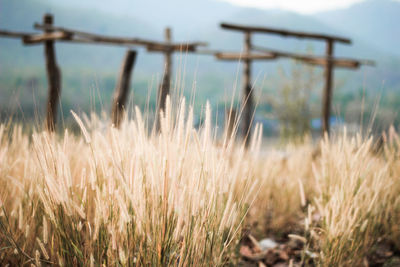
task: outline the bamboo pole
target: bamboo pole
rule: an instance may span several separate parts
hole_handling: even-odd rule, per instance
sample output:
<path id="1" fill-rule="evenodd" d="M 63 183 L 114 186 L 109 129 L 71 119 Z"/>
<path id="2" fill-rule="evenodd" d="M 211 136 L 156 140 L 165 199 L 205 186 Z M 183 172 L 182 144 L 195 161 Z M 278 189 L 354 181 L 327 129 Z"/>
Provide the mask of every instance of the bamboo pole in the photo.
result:
<path id="1" fill-rule="evenodd" d="M 245 143 L 247 147 L 249 144 L 251 132 L 251 126 L 252 118 L 254 110 L 253 103 L 253 96 L 251 82 L 251 59 L 244 59 L 244 69 L 243 94 L 242 98 L 243 114 L 243 136 L 245 139 Z M 251 48 L 251 32 L 245 32 L 244 54 L 250 54 Z"/>
<path id="2" fill-rule="evenodd" d="M 129 92 L 130 83 L 133 69 L 136 59 L 137 52 L 133 50 L 128 50 L 125 55 L 125 57 L 121 69 L 118 82 L 114 93 L 112 109 L 112 122 L 114 126 L 118 128 L 123 117 L 125 105 L 126 105 L 127 99 Z"/>
<path id="3" fill-rule="evenodd" d="M 330 59 L 329 61 L 328 59 L 333 57 L 334 47 L 334 42 L 331 40 L 327 40 L 326 45 L 326 55 L 327 61 L 325 67 L 325 86 L 323 94 L 322 107 L 323 114 L 322 119 L 322 134 L 323 136 L 326 132 L 329 136 L 330 130 L 330 115 L 332 98 L 332 94 L 333 76 L 334 75 L 333 70 L 333 63 Z"/>
<path id="4" fill-rule="evenodd" d="M 48 131 L 55 131 L 55 127 L 57 119 L 57 109 L 61 91 L 61 73 L 56 61 L 54 41 L 44 41 L 44 48 L 47 74 L 48 86 L 48 93 L 46 122 Z M 52 26 L 53 22 L 53 16 L 50 14 L 45 14 L 43 18 L 43 24 Z M 46 30 L 46 33 L 50 33 L 52 30 Z"/>
<path id="5" fill-rule="evenodd" d="M 160 115 L 161 111 L 165 111 L 166 105 L 166 99 L 170 92 L 171 77 L 172 67 L 172 56 L 173 50 L 165 50 L 164 53 L 164 73 L 162 82 L 159 88 L 158 97 L 159 101 L 158 108 L 158 112 L 157 127 L 159 130 L 160 124 Z M 166 27 L 165 32 L 165 40 L 168 45 L 172 42 L 171 29 Z"/>

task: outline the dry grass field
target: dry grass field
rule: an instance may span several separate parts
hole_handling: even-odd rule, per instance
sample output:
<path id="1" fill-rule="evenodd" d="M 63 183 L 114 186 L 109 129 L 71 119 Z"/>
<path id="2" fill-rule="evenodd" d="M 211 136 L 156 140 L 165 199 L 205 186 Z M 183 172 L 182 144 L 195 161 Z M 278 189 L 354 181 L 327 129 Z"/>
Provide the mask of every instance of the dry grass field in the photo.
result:
<path id="1" fill-rule="evenodd" d="M 284 155 L 271 149 L 266 153 L 261 147 L 262 129 L 257 126 L 249 149 L 225 135 L 217 138 L 210 119 L 211 113 L 207 105 L 204 125 L 199 129 L 193 128 L 193 112 L 182 101 L 175 111 L 167 108 L 161 124 L 161 134 L 147 133 L 148 123 L 137 108 L 134 120 L 125 120 L 120 129 L 103 126 L 104 122 L 96 118 L 86 119 L 74 115 L 81 129 L 82 135 L 74 135 L 66 130 L 62 136 L 37 131 L 26 135 L 20 126 L 0 125 L 0 265 L 71 266 L 174 266 L 271 265 L 261 259 L 251 262 L 242 258 L 245 239 L 270 237 L 276 240 L 295 239 L 302 244 L 298 254 L 288 254 L 287 266 L 367 266 L 383 244 L 390 247 L 384 266 L 395 266 L 400 248 L 400 140 L 394 130 L 390 130 L 380 151 L 373 148 L 372 138 L 342 136 L 324 140 L 316 144 L 287 145 Z M 246 248 L 256 255 L 254 243 Z"/>

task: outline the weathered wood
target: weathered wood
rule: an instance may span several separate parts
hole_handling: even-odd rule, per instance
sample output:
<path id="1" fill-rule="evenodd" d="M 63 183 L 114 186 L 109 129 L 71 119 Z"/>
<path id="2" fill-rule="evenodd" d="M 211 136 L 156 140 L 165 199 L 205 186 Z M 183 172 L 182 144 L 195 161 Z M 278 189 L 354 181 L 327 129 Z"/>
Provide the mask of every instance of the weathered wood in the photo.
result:
<path id="1" fill-rule="evenodd" d="M 337 59 L 331 60 L 327 58 L 314 58 L 306 59 L 306 58 L 302 60 L 303 62 L 308 64 L 320 66 L 324 66 L 324 67 L 329 64 L 330 64 L 335 67 L 347 68 L 352 69 L 358 69 L 360 66 L 360 62 L 353 60 L 341 59 Z"/>
<path id="2" fill-rule="evenodd" d="M 136 59 L 137 52 L 133 50 L 128 50 L 126 53 L 121 69 L 118 82 L 115 91 L 113 99 L 112 112 L 112 121 L 114 126 L 118 128 L 123 117 L 124 111 L 128 96 L 132 72 Z"/>
<path id="3" fill-rule="evenodd" d="M 5 30 L 0 30 L 0 36 L 2 36 L 12 38 L 25 38 L 33 35 L 33 33 L 18 32 Z"/>
<path id="4" fill-rule="evenodd" d="M 354 69 L 358 68 L 362 65 L 368 65 L 373 66 L 375 63 L 369 60 L 359 60 L 343 58 L 325 57 L 316 56 L 285 52 L 280 51 L 261 47 L 255 45 L 252 49 L 259 52 L 263 52 L 276 55 L 279 59 L 279 57 L 289 58 L 301 61 L 305 63 L 314 65 L 325 66 L 329 60 L 331 61 L 335 67 L 338 67 Z"/>
<path id="5" fill-rule="evenodd" d="M 171 45 L 166 44 L 158 45 L 160 44 L 148 45 L 147 44 L 146 48 L 148 52 L 163 52 L 161 53 L 178 51 L 187 52 L 196 52 L 198 46 L 205 46 L 208 44 L 199 42 L 197 43 L 186 44 L 179 47 L 179 46 L 171 44 Z"/>
<path id="6" fill-rule="evenodd" d="M 54 132 L 57 118 L 57 109 L 61 91 L 61 73 L 56 61 L 55 49 L 53 41 L 44 41 L 44 48 L 46 64 L 48 87 L 47 115 L 46 119 L 47 129 Z M 53 16 L 49 14 L 45 14 L 43 18 L 43 23 L 46 25 L 51 25 L 53 22 Z M 46 30 L 46 33 L 50 33 L 51 30 Z"/>
<path id="7" fill-rule="evenodd" d="M 223 53 L 219 50 L 205 49 L 197 49 L 196 52 L 198 54 L 204 55 L 208 55 L 215 56 L 215 54 L 219 53 Z"/>
<path id="8" fill-rule="evenodd" d="M 72 36 L 77 37 L 84 38 L 86 42 L 110 43 L 116 44 L 135 45 L 144 45 L 153 44 L 153 42 L 146 41 L 139 38 L 132 38 L 114 37 L 91 33 L 77 30 L 63 27 L 58 27 L 51 25 L 47 25 L 37 23 L 33 24 L 35 29 L 58 31 L 64 32 Z"/>
<path id="9" fill-rule="evenodd" d="M 243 93 L 242 97 L 243 117 L 243 126 L 242 130 L 243 132 L 243 136 L 245 139 L 245 143 L 247 147 L 250 143 L 251 129 L 252 119 L 254 111 L 253 102 L 253 92 L 251 82 L 251 59 L 244 59 L 243 72 L 244 70 L 243 77 Z M 244 54 L 249 54 L 251 50 L 251 32 L 245 32 Z"/>
<path id="10" fill-rule="evenodd" d="M 81 31 L 62 27 L 57 27 L 35 23 L 34 26 L 37 29 L 46 29 L 56 31 L 64 32 L 75 38 L 68 40 L 61 40 L 64 41 L 69 41 L 81 43 L 99 43 L 119 45 L 136 45 L 145 46 L 149 49 L 159 50 L 170 49 L 176 51 L 186 51 L 187 48 L 190 51 L 194 51 L 196 47 L 201 46 L 205 46 L 208 44 L 204 42 L 190 42 L 176 43 L 160 42 L 156 41 L 137 38 L 128 38 L 120 37 L 108 36 Z"/>
<path id="11" fill-rule="evenodd" d="M 246 32 L 254 32 L 274 34 L 284 36 L 290 36 L 298 38 L 304 38 L 324 40 L 328 40 L 335 41 L 347 44 L 351 44 L 351 40 L 343 37 L 336 36 L 316 33 L 303 32 L 297 31 L 291 31 L 283 29 L 278 29 L 267 27 L 263 27 L 249 26 L 227 23 L 221 23 L 221 27 L 225 29 L 241 31 Z"/>
<path id="12" fill-rule="evenodd" d="M 47 41 L 67 40 L 71 38 L 71 35 L 67 33 L 63 32 L 48 32 L 50 33 L 38 34 L 23 37 L 23 43 L 26 44 L 32 44 L 41 43 Z"/>
<path id="13" fill-rule="evenodd" d="M 351 40 L 346 38 L 331 35 L 293 31 L 263 27 L 246 26 L 234 24 L 222 23 L 221 27 L 225 29 L 241 31 L 246 35 L 246 43 L 245 48 L 249 50 L 245 54 L 250 55 L 250 48 L 254 49 L 251 45 L 250 38 L 250 34 L 256 32 L 274 34 L 286 37 L 292 37 L 313 39 L 324 40 L 327 44 L 327 51 L 324 58 L 318 57 L 299 55 L 291 53 L 268 50 L 263 48 L 259 49 L 255 48 L 255 50 L 262 51 L 272 57 L 287 57 L 300 60 L 307 64 L 320 65 L 325 67 L 325 88 L 322 103 L 322 128 L 323 132 L 329 133 L 330 128 L 329 121 L 332 97 L 333 71 L 333 67 L 358 68 L 361 64 L 374 65 L 374 63 L 370 61 L 361 61 L 350 59 L 337 59 L 333 57 L 333 48 L 334 42 L 340 42 L 348 44 L 351 44 Z M 248 95 L 247 99 L 252 105 L 251 88 L 249 84 L 249 79 L 251 71 L 250 66 L 250 61 L 255 58 L 248 56 L 244 59 L 245 65 L 244 70 L 245 96 Z M 252 113 L 249 104 L 249 107 L 244 106 L 244 111 L 243 109 L 245 126 L 242 130 L 247 131 L 246 137 L 250 134 L 251 124 L 248 126 Z M 222 55 L 217 53 L 217 57 L 224 57 L 233 60 L 238 60 L 237 55 Z M 207 50 L 205 53 L 209 53 Z"/>
<path id="14" fill-rule="evenodd" d="M 276 55 L 272 53 L 258 54 L 235 53 L 221 52 L 217 52 L 219 53 L 215 53 L 215 57 L 220 60 L 232 61 L 245 60 L 263 60 L 276 59 L 277 57 Z"/>
<path id="15" fill-rule="evenodd" d="M 164 70 L 163 79 L 161 84 L 159 88 L 158 97 L 159 101 L 158 106 L 158 112 L 157 127 L 159 130 L 160 124 L 160 117 L 161 111 L 165 111 L 166 105 L 166 99 L 170 92 L 171 77 L 172 67 L 172 56 L 173 50 L 168 50 L 164 52 Z M 166 27 L 165 32 L 165 40 L 167 44 L 171 43 L 172 39 L 171 33 L 171 29 Z"/>
<path id="16" fill-rule="evenodd" d="M 227 110 L 226 113 L 226 129 L 227 139 L 229 139 L 233 137 L 234 136 L 233 133 L 235 129 L 235 125 L 237 118 L 236 109 L 230 108 L 232 109 Z"/>
<path id="17" fill-rule="evenodd" d="M 330 130 L 330 115 L 332 98 L 333 72 L 333 62 L 327 60 L 327 64 L 325 66 L 325 86 L 323 94 L 322 107 L 323 114 L 322 119 L 322 132 L 323 136 L 326 132 L 329 136 Z M 326 44 L 326 55 L 327 59 L 333 57 L 334 48 L 334 44 L 332 40 L 328 40 Z"/>

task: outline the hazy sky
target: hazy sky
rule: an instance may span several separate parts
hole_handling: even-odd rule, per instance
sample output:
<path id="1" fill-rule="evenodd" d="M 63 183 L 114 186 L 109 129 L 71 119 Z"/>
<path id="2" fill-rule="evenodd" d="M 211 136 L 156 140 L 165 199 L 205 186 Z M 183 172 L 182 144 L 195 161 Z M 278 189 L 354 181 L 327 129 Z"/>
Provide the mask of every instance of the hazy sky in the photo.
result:
<path id="1" fill-rule="evenodd" d="M 243 6 L 265 8 L 276 8 L 294 11 L 306 14 L 312 13 L 320 11 L 335 9 L 347 7 L 355 3 L 365 1 L 363 0 L 220 0 Z"/>

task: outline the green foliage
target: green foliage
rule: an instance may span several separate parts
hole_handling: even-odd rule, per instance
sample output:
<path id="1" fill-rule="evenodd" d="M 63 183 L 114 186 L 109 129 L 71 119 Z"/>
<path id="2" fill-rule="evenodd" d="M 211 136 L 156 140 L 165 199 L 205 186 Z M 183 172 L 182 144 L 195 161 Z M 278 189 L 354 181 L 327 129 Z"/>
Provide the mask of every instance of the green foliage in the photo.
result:
<path id="1" fill-rule="evenodd" d="M 280 74 L 282 84 L 276 98 L 274 99 L 273 104 L 274 112 L 280 123 L 280 129 L 281 137 L 284 141 L 293 140 L 302 141 L 304 137 L 311 133 L 311 125 L 310 125 L 312 117 L 311 106 L 312 105 L 311 98 L 312 93 L 315 92 L 315 88 L 318 82 L 318 78 L 313 67 L 301 65 L 300 63 L 294 62 L 291 69 L 290 78 L 282 68 Z"/>

